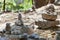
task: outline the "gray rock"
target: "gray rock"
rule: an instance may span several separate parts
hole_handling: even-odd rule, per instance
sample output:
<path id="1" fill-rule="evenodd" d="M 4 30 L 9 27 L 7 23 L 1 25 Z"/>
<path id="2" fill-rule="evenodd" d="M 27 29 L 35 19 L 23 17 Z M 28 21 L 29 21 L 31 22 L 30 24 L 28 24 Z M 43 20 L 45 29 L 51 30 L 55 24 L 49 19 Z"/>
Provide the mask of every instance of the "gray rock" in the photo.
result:
<path id="1" fill-rule="evenodd" d="M 18 34 L 21 34 L 21 27 L 19 26 L 13 25 L 15 26 L 12 26 L 11 30 L 11 34 L 16 34 L 14 35 Z"/>
<path id="2" fill-rule="evenodd" d="M 29 38 L 34 39 L 39 39 L 39 35 L 34 33 L 30 35 Z"/>
<path id="3" fill-rule="evenodd" d="M 11 28 L 10 23 L 6 23 L 6 29 L 3 31 L 7 34 L 11 34 Z"/>
<path id="4" fill-rule="evenodd" d="M 15 25 L 20 26 L 23 24 L 22 21 L 18 20 L 15 22 Z"/>
<path id="5" fill-rule="evenodd" d="M 10 31 L 11 29 L 10 23 L 6 23 L 6 31 Z"/>
<path id="6" fill-rule="evenodd" d="M 0 40 L 10 40 L 8 38 L 4 37 L 0 37 Z"/>

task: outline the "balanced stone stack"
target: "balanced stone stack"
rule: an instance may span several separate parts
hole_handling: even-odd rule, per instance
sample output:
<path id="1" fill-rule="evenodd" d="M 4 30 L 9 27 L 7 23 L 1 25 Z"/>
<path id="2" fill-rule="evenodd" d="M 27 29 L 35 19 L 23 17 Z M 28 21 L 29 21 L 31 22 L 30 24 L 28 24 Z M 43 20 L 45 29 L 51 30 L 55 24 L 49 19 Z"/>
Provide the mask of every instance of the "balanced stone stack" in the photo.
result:
<path id="1" fill-rule="evenodd" d="M 43 20 L 38 22 L 36 22 L 36 26 L 37 25 L 42 28 L 55 27 L 57 27 L 55 26 L 59 24 L 59 21 L 55 20 L 57 19 L 57 12 L 56 14 L 55 9 L 53 5 L 51 5 L 46 9 L 46 13 L 42 14 L 42 16 Z"/>
<path id="2" fill-rule="evenodd" d="M 7 23 L 6 25 L 6 29 L 4 31 L 6 32 L 3 34 L 7 34 L 5 36 L 9 38 L 11 39 L 9 40 L 20 40 L 21 36 L 25 33 L 28 33 L 26 34 L 30 35 L 34 33 L 33 27 L 32 29 L 29 25 L 24 25 L 24 23 L 22 19 L 22 16 L 19 12 L 18 19 L 15 23 L 14 25 L 10 25 L 10 23 Z M 25 40 L 25 38 L 23 39 Z M 21 40 L 22 40 L 22 39 L 21 38 Z"/>
<path id="3" fill-rule="evenodd" d="M 15 25 L 13 25 L 12 30 L 16 30 L 12 32 L 13 34 L 13 32 L 16 33 L 20 34 L 21 32 L 21 34 L 26 33 L 30 34 L 34 33 L 32 28 L 28 28 L 31 26 L 27 25 L 24 25 L 24 23 L 22 19 L 22 15 L 20 13 L 18 16 L 18 19 L 15 23 Z"/>

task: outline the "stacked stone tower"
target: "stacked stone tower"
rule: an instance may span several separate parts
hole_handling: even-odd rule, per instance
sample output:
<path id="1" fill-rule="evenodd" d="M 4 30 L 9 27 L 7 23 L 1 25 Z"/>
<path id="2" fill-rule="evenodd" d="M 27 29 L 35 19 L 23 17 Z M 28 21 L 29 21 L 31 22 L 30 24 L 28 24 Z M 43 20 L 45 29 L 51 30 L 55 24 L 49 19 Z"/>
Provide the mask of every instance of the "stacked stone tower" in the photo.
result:
<path id="1" fill-rule="evenodd" d="M 53 5 L 49 5 L 51 6 L 48 6 L 48 9 L 47 7 L 45 11 L 47 12 L 42 14 L 42 19 L 44 19 L 38 22 L 36 22 L 36 26 L 37 25 L 40 27 L 38 28 L 43 28 L 56 27 L 59 23 L 60 22 L 56 20 L 57 18 L 57 12 L 56 14 L 55 9 Z"/>
<path id="2" fill-rule="evenodd" d="M 24 22 L 23 23 L 22 16 L 20 12 L 18 16 L 18 19 L 16 20 L 13 25 L 10 25 L 10 23 L 6 23 L 6 29 L 4 30 L 4 34 L 7 34 L 5 36 L 8 37 L 10 40 L 27 40 L 27 38 L 22 36 L 24 36 L 24 34 L 30 35 L 34 33 L 33 28 L 30 28 L 30 26 L 29 25 L 24 25 Z M 6 36 L 7 35 L 7 36 Z"/>

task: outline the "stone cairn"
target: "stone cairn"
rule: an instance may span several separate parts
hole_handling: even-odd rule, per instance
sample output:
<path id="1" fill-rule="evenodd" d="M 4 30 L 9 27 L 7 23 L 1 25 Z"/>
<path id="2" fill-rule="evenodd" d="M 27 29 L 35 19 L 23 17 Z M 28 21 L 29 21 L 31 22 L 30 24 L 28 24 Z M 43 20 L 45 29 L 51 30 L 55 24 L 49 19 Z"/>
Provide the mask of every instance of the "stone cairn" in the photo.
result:
<path id="1" fill-rule="evenodd" d="M 22 15 L 20 13 L 18 16 L 18 20 L 16 21 L 14 25 L 11 26 L 10 23 L 6 23 L 6 30 L 5 28 L 4 33 L 6 37 L 7 38 L 9 39 L 7 40 L 37 40 L 38 39 L 39 40 L 39 35 L 34 33 L 34 32 L 32 28 L 29 27 L 31 26 L 25 25 L 24 24 L 22 19 Z"/>
<path id="2" fill-rule="evenodd" d="M 55 20 L 57 19 L 57 12 L 56 14 L 55 9 L 53 5 L 49 5 L 51 6 L 48 6 L 48 9 L 47 7 L 45 11 L 47 12 L 42 14 L 42 19 L 44 20 L 36 22 L 34 23 L 40 27 L 37 28 L 44 28 L 42 29 L 46 28 L 55 27 L 59 24 L 59 21 Z"/>

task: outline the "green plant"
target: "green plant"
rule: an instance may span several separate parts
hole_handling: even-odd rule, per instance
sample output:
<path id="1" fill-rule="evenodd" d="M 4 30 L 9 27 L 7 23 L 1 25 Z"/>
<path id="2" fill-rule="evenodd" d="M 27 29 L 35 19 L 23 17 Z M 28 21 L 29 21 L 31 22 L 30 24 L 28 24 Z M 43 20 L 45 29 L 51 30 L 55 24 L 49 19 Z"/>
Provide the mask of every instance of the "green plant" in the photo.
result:
<path id="1" fill-rule="evenodd" d="M 25 10 L 27 10 L 32 7 L 32 0 L 24 0 L 24 5 L 23 3 L 24 9 Z"/>
<path id="2" fill-rule="evenodd" d="M 19 0 L 5 0 L 5 5 L 6 5 L 5 8 L 7 10 L 19 10 L 24 9 L 22 10 L 27 10 L 32 7 L 32 0 L 23 0 L 20 4 Z M 2 0 L 0 0 L 0 1 L 1 1 Z M 3 1 L 4 1 L 4 0 L 3 0 Z"/>

